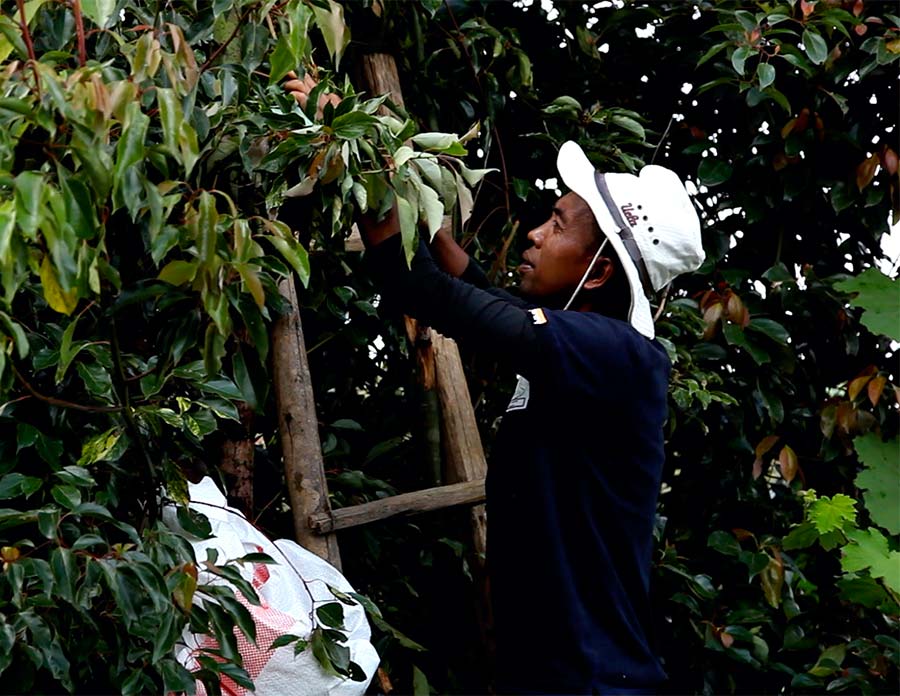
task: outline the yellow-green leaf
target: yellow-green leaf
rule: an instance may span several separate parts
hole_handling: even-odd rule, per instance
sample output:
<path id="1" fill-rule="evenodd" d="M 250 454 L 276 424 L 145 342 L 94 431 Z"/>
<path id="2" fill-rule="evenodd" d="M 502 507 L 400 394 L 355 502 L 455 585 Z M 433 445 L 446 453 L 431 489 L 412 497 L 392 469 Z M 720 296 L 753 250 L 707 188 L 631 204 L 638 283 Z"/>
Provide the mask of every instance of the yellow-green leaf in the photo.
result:
<path id="1" fill-rule="evenodd" d="M 44 296 L 48 304 L 53 310 L 66 315 L 70 315 L 77 305 L 77 290 L 64 290 L 58 282 L 55 271 L 48 256 L 44 256 L 40 269 L 40 275 Z"/>

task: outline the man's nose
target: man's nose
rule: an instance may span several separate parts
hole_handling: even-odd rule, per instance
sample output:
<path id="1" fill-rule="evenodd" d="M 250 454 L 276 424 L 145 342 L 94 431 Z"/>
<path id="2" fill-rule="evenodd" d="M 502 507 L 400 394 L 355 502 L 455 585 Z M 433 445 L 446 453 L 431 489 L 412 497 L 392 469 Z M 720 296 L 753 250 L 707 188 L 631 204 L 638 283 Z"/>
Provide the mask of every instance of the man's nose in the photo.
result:
<path id="1" fill-rule="evenodd" d="M 532 229 L 527 235 L 527 239 L 532 242 L 535 247 L 540 246 L 543 236 L 543 230 L 542 232 L 543 225 L 537 227 Z"/>

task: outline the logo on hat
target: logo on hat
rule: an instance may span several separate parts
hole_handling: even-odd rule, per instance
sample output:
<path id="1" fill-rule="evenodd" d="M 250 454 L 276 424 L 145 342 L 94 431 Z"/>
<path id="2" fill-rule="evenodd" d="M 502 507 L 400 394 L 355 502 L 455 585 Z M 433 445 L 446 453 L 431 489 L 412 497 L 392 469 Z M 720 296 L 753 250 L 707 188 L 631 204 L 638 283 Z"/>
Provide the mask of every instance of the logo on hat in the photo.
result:
<path id="1" fill-rule="evenodd" d="M 630 227 L 634 227 L 638 221 L 638 216 L 634 212 L 634 207 L 632 203 L 627 203 L 627 204 L 620 206 L 623 214 Z"/>

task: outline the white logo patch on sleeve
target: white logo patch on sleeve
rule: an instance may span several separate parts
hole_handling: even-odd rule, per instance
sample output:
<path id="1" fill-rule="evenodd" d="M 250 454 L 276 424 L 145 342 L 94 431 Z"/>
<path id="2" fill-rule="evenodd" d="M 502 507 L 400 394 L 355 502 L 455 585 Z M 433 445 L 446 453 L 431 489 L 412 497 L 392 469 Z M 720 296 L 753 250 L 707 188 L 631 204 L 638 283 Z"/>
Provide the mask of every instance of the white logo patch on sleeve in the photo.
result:
<path id="1" fill-rule="evenodd" d="M 536 308 L 528 311 L 531 313 L 534 325 L 540 325 L 548 323 L 548 320 L 545 314 L 541 308 Z"/>
<path id="2" fill-rule="evenodd" d="M 513 395 L 506 410 L 508 412 L 518 410 L 524 410 L 528 404 L 530 396 L 530 384 L 528 380 L 522 376 L 518 376 L 518 381 Z"/>

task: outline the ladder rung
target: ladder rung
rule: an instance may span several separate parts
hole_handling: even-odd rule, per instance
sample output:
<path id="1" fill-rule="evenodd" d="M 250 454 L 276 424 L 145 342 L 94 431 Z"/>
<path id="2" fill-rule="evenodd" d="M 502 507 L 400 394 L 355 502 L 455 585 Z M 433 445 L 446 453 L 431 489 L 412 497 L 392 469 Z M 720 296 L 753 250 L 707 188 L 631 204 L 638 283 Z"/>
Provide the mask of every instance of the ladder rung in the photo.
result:
<path id="1" fill-rule="evenodd" d="M 458 505 L 482 503 L 485 498 L 485 479 L 476 480 L 415 491 L 357 505 L 342 508 L 328 512 L 317 513 L 309 517 L 309 526 L 316 534 L 325 534 L 339 530 L 361 525 L 402 514 L 409 514 L 430 511 Z"/>

